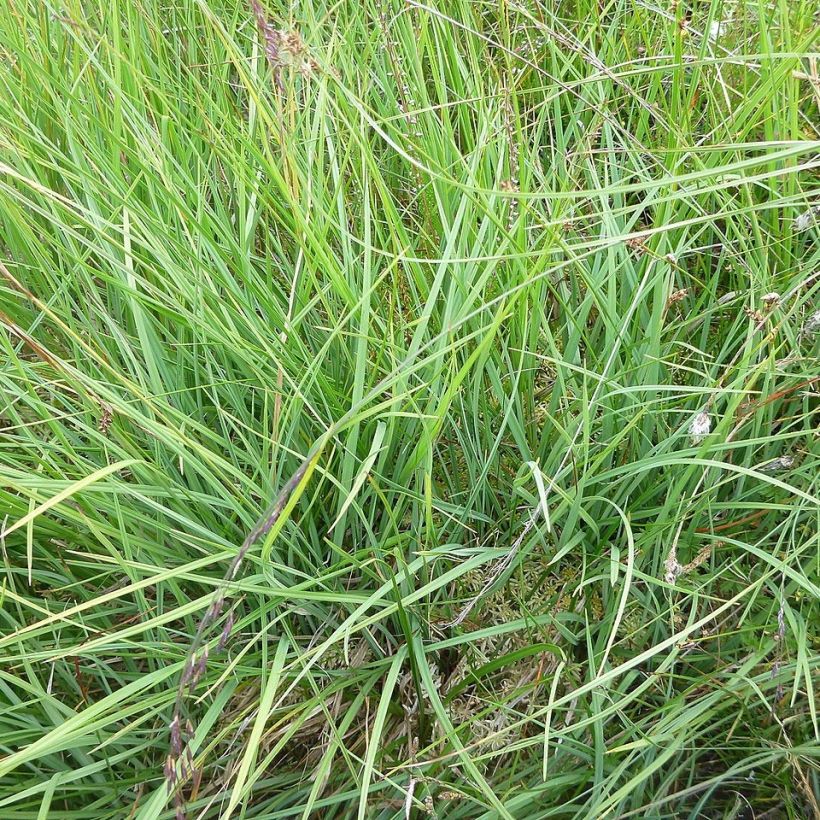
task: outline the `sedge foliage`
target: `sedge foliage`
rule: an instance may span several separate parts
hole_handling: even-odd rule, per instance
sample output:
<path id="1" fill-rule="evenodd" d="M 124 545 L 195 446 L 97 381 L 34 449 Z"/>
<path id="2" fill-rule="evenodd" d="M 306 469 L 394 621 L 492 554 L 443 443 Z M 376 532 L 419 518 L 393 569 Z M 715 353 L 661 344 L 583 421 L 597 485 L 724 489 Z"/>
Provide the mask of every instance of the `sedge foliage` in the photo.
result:
<path id="1" fill-rule="evenodd" d="M 0 503 L 3 571 L 0 617 L 0 815 L 4 818 L 292 818 L 805 817 L 817 812 L 818 510 L 816 411 L 818 334 L 818 98 L 815 10 L 810 2 L 468 2 L 306 0 L 255 7 L 235 0 L 4 2 L 0 11 Z M 231 584 L 222 582 L 241 545 L 289 480 L 292 488 L 274 528 L 252 545 Z M 210 655 L 174 707 L 193 644 Z M 175 708 L 191 734 L 183 757 L 173 754 Z M 216 593 L 226 600 L 198 640 L 196 636 Z"/>

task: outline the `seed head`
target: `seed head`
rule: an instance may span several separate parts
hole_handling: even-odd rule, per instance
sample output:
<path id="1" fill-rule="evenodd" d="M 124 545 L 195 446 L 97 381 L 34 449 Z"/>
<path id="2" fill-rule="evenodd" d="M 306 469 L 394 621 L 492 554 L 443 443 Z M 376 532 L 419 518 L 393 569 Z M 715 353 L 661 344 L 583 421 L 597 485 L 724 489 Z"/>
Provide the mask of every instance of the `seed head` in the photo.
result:
<path id="1" fill-rule="evenodd" d="M 795 218 L 793 224 L 794 232 L 800 232 L 806 230 L 815 222 L 817 217 L 820 213 L 820 205 L 810 208 Z"/>
<path id="2" fill-rule="evenodd" d="M 820 331 L 820 310 L 817 310 L 805 321 L 801 329 L 800 335 L 803 337 L 809 337 L 814 335 Z"/>
<path id="3" fill-rule="evenodd" d="M 781 642 L 785 639 L 786 629 L 784 614 L 784 607 L 785 606 L 781 605 L 778 611 L 777 618 L 778 623 L 777 638 L 778 641 Z"/>
<path id="4" fill-rule="evenodd" d="M 233 612 L 228 612 L 217 647 L 218 651 L 222 651 L 226 646 L 231 634 L 234 622 L 234 617 Z"/>
<path id="5" fill-rule="evenodd" d="M 762 465 L 759 470 L 763 472 L 778 472 L 790 469 L 794 466 L 794 457 L 786 455 L 774 459 Z"/>
<path id="6" fill-rule="evenodd" d="M 689 431 L 693 444 L 700 444 L 710 432 L 711 428 L 711 420 L 709 414 L 705 411 L 701 411 L 694 418 L 690 424 Z"/>
<path id="7" fill-rule="evenodd" d="M 713 21 L 710 25 L 707 37 L 708 41 L 715 42 L 724 34 L 727 27 L 727 21 Z"/>
<path id="8" fill-rule="evenodd" d="M 173 756 L 177 757 L 181 754 L 182 748 L 182 744 L 180 726 L 179 716 L 175 715 L 170 725 L 171 741 L 171 751 Z"/>
<path id="9" fill-rule="evenodd" d="M 184 687 L 190 682 L 193 672 L 194 667 L 193 664 L 193 658 L 189 658 L 186 662 L 181 678 L 180 685 Z"/>
<path id="10" fill-rule="evenodd" d="M 209 610 L 208 614 L 210 618 L 214 619 L 218 618 L 221 613 L 224 603 L 224 598 L 222 595 L 218 595 Z"/>
<path id="11" fill-rule="evenodd" d="M 639 236 L 635 236 L 630 238 L 626 240 L 626 245 L 631 249 L 637 252 L 641 252 L 645 251 L 646 247 L 646 242 L 644 237 Z"/>
<path id="12" fill-rule="evenodd" d="M 258 0 L 252 0 L 251 5 L 264 46 L 266 59 L 273 70 L 275 82 L 280 90 L 285 90 L 280 73 L 280 55 L 281 35 L 269 21 L 265 12 Z"/>
<path id="13" fill-rule="evenodd" d="M 167 787 L 170 792 L 176 784 L 177 780 L 177 776 L 174 758 L 170 755 L 168 755 L 164 764 L 163 769 Z"/>
<path id="14" fill-rule="evenodd" d="M 664 577 L 667 584 L 674 585 L 682 570 L 682 566 L 674 557 L 670 560 L 667 560 L 665 568 L 666 572 Z"/>
<path id="15" fill-rule="evenodd" d="M 200 680 L 206 671 L 208 656 L 208 649 L 206 645 L 194 668 L 191 680 L 192 687 Z"/>
<path id="16" fill-rule="evenodd" d="M 112 411 L 110 407 L 104 404 L 102 408 L 102 413 L 98 423 L 99 432 L 106 436 L 108 435 L 112 420 Z"/>

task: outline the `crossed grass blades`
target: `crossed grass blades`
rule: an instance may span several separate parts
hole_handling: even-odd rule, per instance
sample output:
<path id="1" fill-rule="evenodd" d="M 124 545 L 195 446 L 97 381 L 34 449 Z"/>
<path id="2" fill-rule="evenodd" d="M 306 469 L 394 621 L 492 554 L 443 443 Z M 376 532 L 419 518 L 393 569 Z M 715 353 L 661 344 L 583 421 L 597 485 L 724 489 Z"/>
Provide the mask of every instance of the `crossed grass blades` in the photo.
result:
<path id="1" fill-rule="evenodd" d="M 0 510 L 4 572 L 0 612 L 0 816 L 12 818 L 329 817 L 385 818 L 803 817 L 817 814 L 818 518 L 818 74 L 811 3 L 535 3 L 307 2 L 295 5 L 195 0 L 98 3 L 5 3 L 0 14 L 0 380 Z"/>

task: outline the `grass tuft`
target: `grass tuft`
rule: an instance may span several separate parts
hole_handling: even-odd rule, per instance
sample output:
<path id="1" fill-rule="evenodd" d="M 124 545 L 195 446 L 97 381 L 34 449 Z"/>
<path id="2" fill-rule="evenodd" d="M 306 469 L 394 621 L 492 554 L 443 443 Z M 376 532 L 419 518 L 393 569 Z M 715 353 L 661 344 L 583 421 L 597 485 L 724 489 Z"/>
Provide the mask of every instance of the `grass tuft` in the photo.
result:
<path id="1" fill-rule="evenodd" d="M 820 576 L 817 429 L 820 267 L 820 98 L 816 14 L 810 2 L 506 2 L 158 0 L 20 0 L 0 13 L 0 818 L 379 818 L 820 817 L 818 693 Z"/>

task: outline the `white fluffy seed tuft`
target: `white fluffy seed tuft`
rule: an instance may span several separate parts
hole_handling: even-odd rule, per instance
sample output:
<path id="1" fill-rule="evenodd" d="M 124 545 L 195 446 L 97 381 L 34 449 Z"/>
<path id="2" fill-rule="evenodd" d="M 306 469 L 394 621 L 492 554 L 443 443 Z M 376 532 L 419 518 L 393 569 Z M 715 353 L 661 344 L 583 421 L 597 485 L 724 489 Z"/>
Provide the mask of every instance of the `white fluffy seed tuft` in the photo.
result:
<path id="1" fill-rule="evenodd" d="M 694 418 L 690 424 L 689 431 L 693 444 L 700 444 L 711 431 L 711 419 L 709 415 L 706 411 L 700 411 Z"/>

